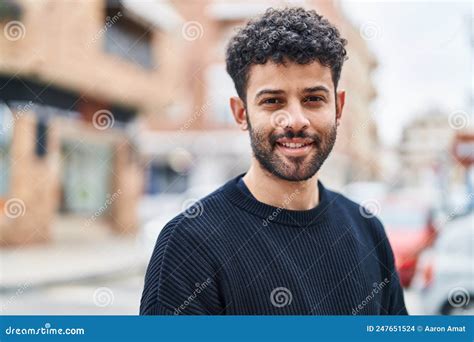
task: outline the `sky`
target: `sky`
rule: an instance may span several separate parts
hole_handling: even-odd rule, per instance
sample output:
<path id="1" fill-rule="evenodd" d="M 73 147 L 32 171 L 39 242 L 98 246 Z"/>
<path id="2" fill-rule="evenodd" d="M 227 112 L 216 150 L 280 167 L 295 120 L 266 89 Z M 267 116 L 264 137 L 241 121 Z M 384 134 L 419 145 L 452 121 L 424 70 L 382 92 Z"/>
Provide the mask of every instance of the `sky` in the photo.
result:
<path id="1" fill-rule="evenodd" d="M 373 79 L 378 95 L 372 109 L 373 116 L 376 121 L 380 138 L 385 145 L 394 146 L 399 142 L 403 126 L 415 118 L 434 108 L 440 109 L 448 115 L 460 110 L 469 115 L 472 123 L 472 109 L 470 97 L 473 79 L 472 72 L 473 53 L 474 47 L 470 47 L 473 14 L 471 2 L 435 1 L 364 1 L 342 0 L 341 6 L 348 17 L 361 32 L 369 32 L 369 35 L 363 33 L 371 51 L 375 54 L 379 64 L 373 75 Z"/>

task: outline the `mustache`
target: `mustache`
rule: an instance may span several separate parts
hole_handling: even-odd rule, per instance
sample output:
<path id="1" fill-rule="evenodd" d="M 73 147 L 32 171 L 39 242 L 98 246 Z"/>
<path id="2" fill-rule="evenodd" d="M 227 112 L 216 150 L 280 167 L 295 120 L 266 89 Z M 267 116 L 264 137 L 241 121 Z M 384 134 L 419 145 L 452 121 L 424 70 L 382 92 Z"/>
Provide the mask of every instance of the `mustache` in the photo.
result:
<path id="1" fill-rule="evenodd" d="M 270 141 L 271 145 L 275 145 L 278 139 L 285 138 L 289 139 L 296 138 L 308 139 L 312 140 L 315 144 L 319 146 L 321 144 L 322 140 L 322 139 L 319 135 L 315 134 L 307 134 L 309 133 L 303 131 L 295 132 L 291 131 L 287 131 L 287 132 L 280 134 L 275 134 L 270 136 Z"/>

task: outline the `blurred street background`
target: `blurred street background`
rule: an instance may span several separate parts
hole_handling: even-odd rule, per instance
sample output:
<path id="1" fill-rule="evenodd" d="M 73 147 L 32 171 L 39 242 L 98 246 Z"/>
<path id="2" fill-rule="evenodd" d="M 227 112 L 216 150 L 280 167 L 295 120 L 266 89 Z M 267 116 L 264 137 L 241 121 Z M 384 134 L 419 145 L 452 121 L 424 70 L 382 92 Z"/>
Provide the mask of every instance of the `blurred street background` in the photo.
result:
<path id="1" fill-rule="evenodd" d="M 159 232 L 167 222 L 182 210 L 195 210 L 196 201 L 249 167 L 251 151 L 247 134 L 238 130 L 231 115 L 228 98 L 236 93 L 225 68 L 225 45 L 237 28 L 269 7 L 298 6 L 315 9 L 336 25 L 348 42 L 348 60 L 344 66 L 340 85 L 348 94 L 335 148 L 321 170 L 322 183 L 360 203 L 382 220 L 393 248 L 410 314 L 474 314 L 474 163 L 473 72 L 474 30 L 472 2 L 439 1 L 433 2 L 295 0 L 291 1 L 145 0 L 64 0 L 0 0 L 0 314 L 138 314 L 144 273 Z"/>

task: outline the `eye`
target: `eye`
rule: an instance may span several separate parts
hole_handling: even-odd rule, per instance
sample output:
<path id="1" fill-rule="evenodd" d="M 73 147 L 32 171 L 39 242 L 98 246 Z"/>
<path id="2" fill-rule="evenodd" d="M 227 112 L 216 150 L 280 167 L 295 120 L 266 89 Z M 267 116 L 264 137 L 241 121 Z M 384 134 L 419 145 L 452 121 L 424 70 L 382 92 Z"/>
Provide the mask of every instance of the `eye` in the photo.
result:
<path id="1" fill-rule="evenodd" d="M 261 102 L 264 104 L 280 104 L 283 102 L 278 98 L 269 98 L 264 100 Z"/>
<path id="2" fill-rule="evenodd" d="M 309 102 L 319 102 L 324 101 L 324 98 L 320 96 L 309 96 L 307 97 L 302 101 L 306 103 Z"/>

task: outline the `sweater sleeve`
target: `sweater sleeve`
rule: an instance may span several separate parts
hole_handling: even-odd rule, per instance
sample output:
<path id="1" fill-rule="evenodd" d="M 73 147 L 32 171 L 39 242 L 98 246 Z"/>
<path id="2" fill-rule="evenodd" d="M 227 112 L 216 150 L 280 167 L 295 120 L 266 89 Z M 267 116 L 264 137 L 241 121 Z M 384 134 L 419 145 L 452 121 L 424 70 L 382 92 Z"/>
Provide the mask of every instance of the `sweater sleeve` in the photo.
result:
<path id="1" fill-rule="evenodd" d="M 146 272 L 145 281 L 140 307 L 140 315 L 216 315 L 222 313 L 223 307 L 219 294 L 216 271 L 209 253 L 205 246 L 205 236 L 199 234 L 195 227 L 191 227 L 192 219 L 188 219 L 178 216 L 165 226 L 159 236 Z"/>
<path id="2" fill-rule="evenodd" d="M 393 251 L 383 226 L 379 219 L 375 218 L 374 217 L 375 223 L 378 227 L 381 234 L 382 234 L 381 238 L 386 242 L 382 244 L 384 250 L 380 252 L 384 256 L 382 260 L 385 261 L 383 267 L 389 281 L 389 287 L 387 303 L 385 308 L 385 314 L 390 315 L 408 315 L 404 299 L 404 295 L 397 270 L 396 269 Z"/>
<path id="3" fill-rule="evenodd" d="M 401 286 L 398 274 L 395 269 L 393 274 L 392 279 L 390 283 L 390 295 L 389 300 L 388 315 L 408 315 L 408 313 L 405 305 L 404 298 L 403 290 Z"/>
<path id="4" fill-rule="evenodd" d="M 392 249 L 388 239 L 387 240 L 386 246 L 388 257 L 388 267 L 390 274 L 390 280 L 389 297 L 387 313 L 389 315 L 408 315 L 408 313 L 405 305 L 403 289 L 402 288 L 398 273 L 396 269 L 394 257 Z"/>

